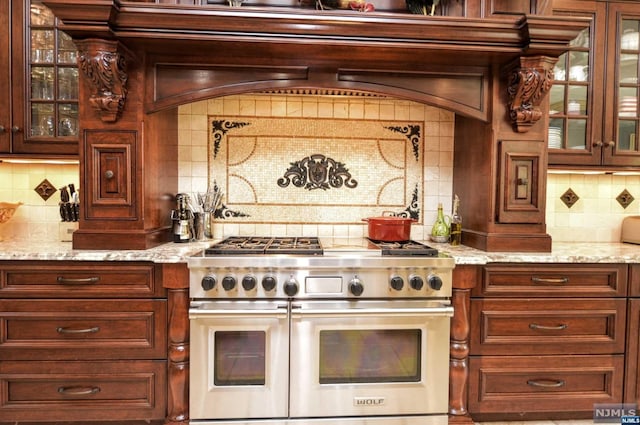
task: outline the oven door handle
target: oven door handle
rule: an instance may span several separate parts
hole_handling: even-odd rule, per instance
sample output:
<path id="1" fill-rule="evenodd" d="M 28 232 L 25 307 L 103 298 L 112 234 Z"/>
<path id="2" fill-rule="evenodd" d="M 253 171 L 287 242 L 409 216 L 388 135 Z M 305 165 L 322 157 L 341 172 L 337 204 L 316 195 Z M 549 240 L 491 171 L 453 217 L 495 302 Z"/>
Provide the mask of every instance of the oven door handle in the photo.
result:
<path id="1" fill-rule="evenodd" d="M 288 314 L 287 304 L 283 305 L 279 305 L 271 309 L 209 309 L 205 308 L 197 309 L 193 308 L 189 310 L 189 319 L 204 319 L 214 317 L 236 317 L 240 316 L 259 317 L 282 318 L 286 318 Z"/>
<path id="2" fill-rule="evenodd" d="M 340 315 L 343 316 L 392 316 L 396 317 L 409 316 L 413 317 L 418 316 L 453 316 L 454 310 L 452 306 L 443 304 L 439 306 L 415 308 L 339 308 L 304 308 L 302 305 L 292 304 L 292 317 L 330 316 Z"/>

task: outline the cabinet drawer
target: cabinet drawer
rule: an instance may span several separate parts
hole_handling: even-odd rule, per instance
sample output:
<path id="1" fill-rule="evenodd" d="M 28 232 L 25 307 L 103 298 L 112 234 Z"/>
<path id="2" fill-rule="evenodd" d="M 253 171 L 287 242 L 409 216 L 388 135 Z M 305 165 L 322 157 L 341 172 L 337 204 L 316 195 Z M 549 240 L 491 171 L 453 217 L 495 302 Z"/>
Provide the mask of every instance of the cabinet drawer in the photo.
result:
<path id="1" fill-rule="evenodd" d="M 473 289 L 472 296 L 496 296 L 507 297 L 511 296 L 552 297 L 625 297 L 627 292 L 627 284 L 628 266 L 624 264 L 492 264 L 483 268 L 482 284 Z"/>
<path id="2" fill-rule="evenodd" d="M 513 419 L 522 420 L 541 417 L 541 413 L 546 414 L 570 412 L 573 418 L 583 417 L 587 418 L 592 417 L 594 403 L 621 403 L 622 398 L 624 359 L 623 354 L 612 356 L 553 356 L 537 357 L 487 356 L 470 358 L 469 397 L 469 409 L 475 420 L 500 419 L 504 420 Z M 487 414 L 493 414 L 496 416 L 482 416 Z"/>
<path id="3" fill-rule="evenodd" d="M 165 300 L 41 300 L 0 300 L 0 328 L 4 334 L 0 342 L 0 359 L 38 360 L 43 358 L 60 360 L 69 359 L 165 358 L 167 348 L 167 309 Z"/>
<path id="4" fill-rule="evenodd" d="M 61 421 L 120 420 L 148 420 L 164 418 L 166 407 L 165 393 L 166 385 L 166 361 L 74 362 L 27 361 L 23 362 L 0 361 L 0 387 L 7 391 L 0 399 L 0 421 Z"/>
<path id="5" fill-rule="evenodd" d="M 471 337 L 470 348 L 471 354 L 522 354 L 526 355 L 571 353 L 578 354 L 611 354 L 624 353 L 626 313 L 626 300 L 614 298 L 588 299 L 575 300 L 571 299 L 541 299 L 473 299 L 471 303 Z"/>
<path id="6" fill-rule="evenodd" d="M 161 285 L 157 283 L 155 268 L 153 264 L 124 262 L 86 262 L 34 261 L 0 263 L 0 297 L 4 298 L 15 297 L 27 297 L 102 298 L 143 298 L 163 296 L 164 291 Z"/>

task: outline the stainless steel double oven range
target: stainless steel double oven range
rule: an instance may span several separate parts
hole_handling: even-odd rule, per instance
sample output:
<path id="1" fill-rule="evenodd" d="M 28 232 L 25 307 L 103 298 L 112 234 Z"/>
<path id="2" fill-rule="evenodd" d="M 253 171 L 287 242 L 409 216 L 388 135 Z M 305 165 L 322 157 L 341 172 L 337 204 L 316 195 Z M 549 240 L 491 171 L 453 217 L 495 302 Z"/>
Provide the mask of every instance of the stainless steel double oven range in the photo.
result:
<path id="1" fill-rule="evenodd" d="M 424 244 L 410 241 L 405 243 L 375 243 L 366 239 L 353 240 L 306 238 L 230 237 L 188 259 L 190 274 L 190 422 L 195 425 L 305 425 L 328 424 L 369 425 L 438 425 L 447 424 L 448 396 L 449 345 L 453 259 Z"/>

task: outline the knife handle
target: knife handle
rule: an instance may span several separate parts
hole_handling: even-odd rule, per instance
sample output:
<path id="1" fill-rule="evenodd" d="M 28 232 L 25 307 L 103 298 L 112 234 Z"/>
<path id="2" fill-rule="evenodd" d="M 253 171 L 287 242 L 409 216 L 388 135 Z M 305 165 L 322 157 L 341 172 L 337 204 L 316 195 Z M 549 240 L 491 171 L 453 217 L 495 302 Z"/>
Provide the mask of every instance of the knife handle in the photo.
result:
<path id="1" fill-rule="evenodd" d="M 66 207 L 65 203 L 61 202 L 59 205 L 60 215 L 62 221 L 65 222 L 67 222 L 71 220 L 69 220 L 68 211 Z"/>

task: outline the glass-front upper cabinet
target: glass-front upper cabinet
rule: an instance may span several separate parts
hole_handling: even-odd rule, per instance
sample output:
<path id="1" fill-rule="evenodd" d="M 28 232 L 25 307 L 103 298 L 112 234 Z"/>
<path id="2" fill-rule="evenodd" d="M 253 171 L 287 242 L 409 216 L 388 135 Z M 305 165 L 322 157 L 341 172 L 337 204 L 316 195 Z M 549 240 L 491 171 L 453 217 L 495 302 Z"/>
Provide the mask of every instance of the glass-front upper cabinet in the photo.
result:
<path id="1" fill-rule="evenodd" d="M 559 166 L 640 167 L 640 151 L 636 137 L 640 128 L 640 117 L 638 113 L 640 60 L 639 36 L 640 32 L 640 10 L 637 5 L 629 2 L 612 2 L 557 0 L 553 2 L 554 14 L 562 16 L 585 16 L 591 18 L 591 25 L 574 39 L 568 52 L 561 56 L 554 70 L 554 81 L 550 94 L 548 143 L 549 147 L 549 166 Z"/>
<path id="2" fill-rule="evenodd" d="M 554 68 L 554 83 L 550 92 L 550 114 L 548 142 L 550 149 L 574 149 L 587 150 L 587 127 L 589 122 L 590 98 L 589 94 L 590 72 L 590 46 L 591 30 L 587 27 L 571 44 L 571 50 L 560 57 Z"/>
<path id="3" fill-rule="evenodd" d="M 78 81 L 77 50 L 71 38 L 60 29 L 60 23 L 48 8 L 38 0 L 11 0 L 11 10 L 14 26 L 11 33 L 11 89 L 10 102 L 12 106 L 10 154 L 35 154 L 49 156 L 62 156 L 76 155 L 78 148 Z"/>
<path id="4" fill-rule="evenodd" d="M 615 150 L 620 153 L 627 152 L 638 152 L 638 144 L 636 138 L 639 123 L 638 112 L 639 86 L 638 73 L 640 49 L 639 45 L 640 27 L 640 17 L 636 19 L 620 19 L 620 30 L 617 36 L 620 49 L 620 59 L 617 70 L 618 90 L 615 102 L 615 107 L 617 114 L 617 120 L 615 140 Z"/>
<path id="5" fill-rule="evenodd" d="M 582 166 L 601 165 L 601 149 L 594 145 L 594 140 L 601 140 L 603 107 L 604 73 L 604 63 L 605 45 L 601 38 L 605 35 L 606 17 L 606 4 L 594 1 L 555 0 L 553 4 L 554 14 L 561 16 L 590 18 L 590 26 L 582 31 L 570 44 L 570 49 L 560 57 L 554 68 L 554 82 L 549 94 L 549 127 L 548 132 L 549 166 L 559 165 Z"/>

